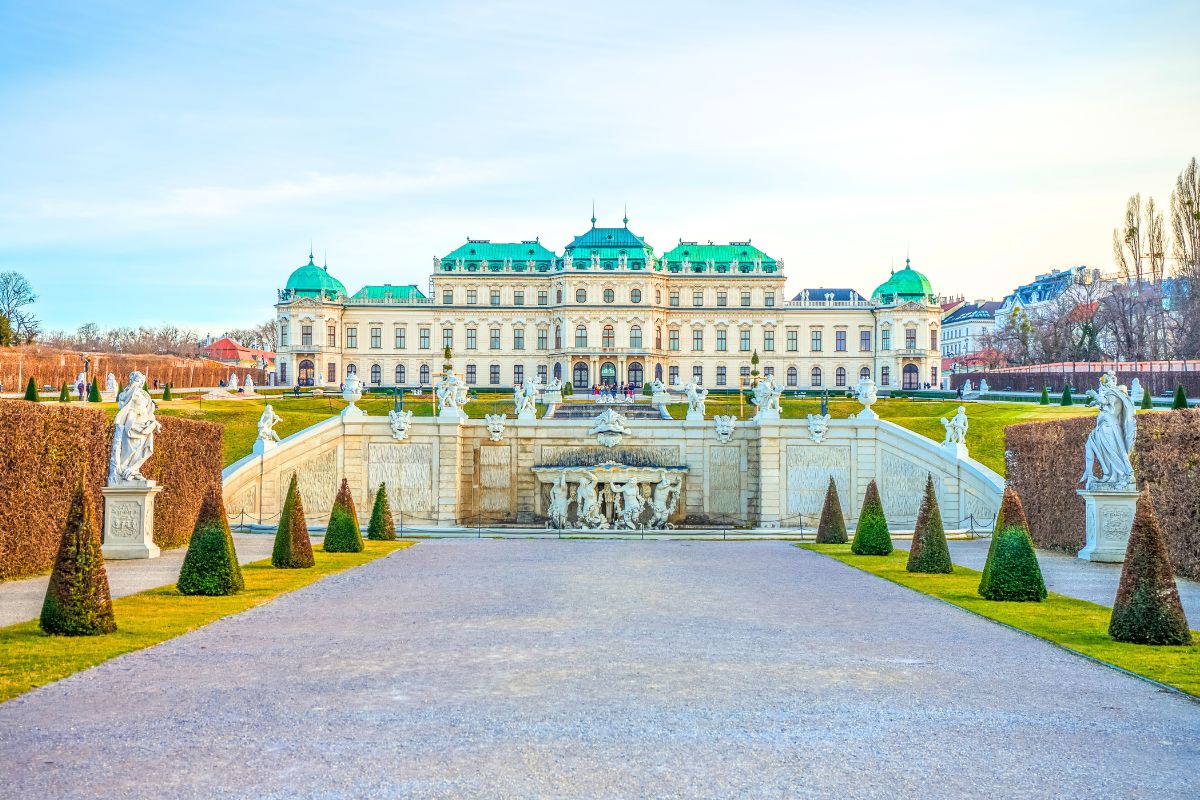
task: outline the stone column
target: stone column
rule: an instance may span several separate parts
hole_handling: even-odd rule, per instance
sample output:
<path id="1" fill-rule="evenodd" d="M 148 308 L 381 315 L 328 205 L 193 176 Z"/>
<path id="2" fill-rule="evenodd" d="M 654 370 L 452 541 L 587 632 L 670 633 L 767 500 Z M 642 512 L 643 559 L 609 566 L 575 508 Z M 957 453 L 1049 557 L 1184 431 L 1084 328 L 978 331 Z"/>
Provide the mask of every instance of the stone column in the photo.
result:
<path id="1" fill-rule="evenodd" d="M 756 426 L 758 457 L 759 516 L 758 523 L 761 528 L 779 528 L 781 523 L 783 502 L 783 494 L 782 489 L 785 478 L 781 473 L 781 428 L 778 421 L 759 421 Z"/>
<path id="2" fill-rule="evenodd" d="M 435 473 L 437 503 L 435 517 L 437 524 L 444 527 L 457 526 L 460 522 L 460 504 L 461 494 L 460 480 L 462 473 L 462 430 L 459 420 L 446 420 L 438 419 L 436 428 L 438 437 L 437 462 L 433 466 Z"/>
<path id="3" fill-rule="evenodd" d="M 1115 491 L 1093 490 L 1077 490 L 1077 494 L 1084 498 L 1086 545 L 1078 554 L 1078 558 L 1097 562 L 1122 563 L 1124 559 L 1140 492 L 1136 490 Z"/>
<path id="4" fill-rule="evenodd" d="M 119 560 L 157 558 L 160 554 L 160 548 L 155 545 L 153 539 L 154 515 L 154 498 L 163 489 L 152 480 L 135 480 L 105 487 L 101 490 L 105 505 L 102 552 L 106 559 Z"/>

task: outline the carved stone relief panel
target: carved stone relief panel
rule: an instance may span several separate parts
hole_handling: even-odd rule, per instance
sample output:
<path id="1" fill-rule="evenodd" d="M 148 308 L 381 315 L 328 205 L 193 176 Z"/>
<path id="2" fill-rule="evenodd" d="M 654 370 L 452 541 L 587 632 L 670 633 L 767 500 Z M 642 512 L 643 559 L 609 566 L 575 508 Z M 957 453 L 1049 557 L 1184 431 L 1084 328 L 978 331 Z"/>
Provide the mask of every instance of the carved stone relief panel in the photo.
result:
<path id="1" fill-rule="evenodd" d="M 329 450 L 304 462 L 297 468 L 283 470 L 280 474 L 279 495 L 279 508 L 283 507 L 292 475 L 296 475 L 298 488 L 301 495 L 306 515 L 313 516 L 330 513 L 338 486 L 337 463 L 337 453 L 335 449 Z"/>
<path id="2" fill-rule="evenodd" d="M 732 514 L 740 514 L 743 510 L 741 506 L 741 448 L 736 446 L 713 446 L 708 449 L 708 510 L 715 513 Z"/>
<path id="3" fill-rule="evenodd" d="M 877 478 L 883 509 L 889 523 L 910 524 L 915 522 L 924 495 L 926 478 L 933 471 L 925 466 L 900 453 L 886 451 L 881 454 L 881 473 Z M 942 505 L 942 477 L 935 473 L 933 477 L 935 494 Z"/>
<path id="4" fill-rule="evenodd" d="M 680 466 L 679 448 L 674 446 L 633 448 L 629 447 L 567 446 L 543 445 L 536 461 L 538 465 L 553 466 L 590 466 L 608 461 L 635 466 Z"/>
<path id="5" fill-rule="evenodd" d="M 787 479 L 787 514 L 792 515 L 804 515 L 806 522 L 813 522 L 810 518 L 819 517 L 822 509 L 830 475 L 834 479 L 843 508 L 843 514 L 850 514 L 848 503 L 855 501 L 851 495 L 850 474 L 851 447 L 826 444 L 819 445 L 788 445 L 786 453 Z"/>
<path id="6" fill-rule="evenodd" d="M 411 443 L 369 443 L 368 448 L 368 491 L 373 492 L 380 483 L 387 483 L 389 502 L 393 509 L 412 512 L 432 512 L 432 482 L 433 470 L 431 445 Z"/>
<path id="7" fill-rule="evenodd" d="M 511 510 L 512 487 L 511 462 L 511 451 L 508 445 L 502 446 L 482 446 L 479 451 L 480 487 L 479 510 L 483 512 L 502 512 L 508 514 Z"/>

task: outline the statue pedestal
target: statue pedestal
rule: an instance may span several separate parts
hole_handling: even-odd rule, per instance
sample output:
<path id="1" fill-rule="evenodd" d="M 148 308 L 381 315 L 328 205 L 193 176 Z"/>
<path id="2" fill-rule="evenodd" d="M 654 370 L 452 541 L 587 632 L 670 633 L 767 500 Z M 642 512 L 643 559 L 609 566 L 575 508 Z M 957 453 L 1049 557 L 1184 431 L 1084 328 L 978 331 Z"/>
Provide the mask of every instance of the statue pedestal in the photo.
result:
<path id="1" fill-rule="evenodd" d="M 652 405 L 661 405 L 670 404 L 672 401 L 670 394 L 666 392 L 655 392 L 652 396 Z"/>
<path id="2" fill-rule="evenodd" d="M 273 440 L 268 440 L 259 438 L 261 439 L 256 439 L 252 447 L 252 455 L 262 455 L 272 450 L 277 447 L 279 443 Z"/>
<path id="3" fill-rule="evenodd" d="M 757 412 L 752 419 L 752 421 L 759 422 L 764 422 L 779 421 L 781 418 L 780 413 L 778 409 L 764 409 Z"/>
<path id="4" fill-rule="evenodd" d="M 450 408 L 442 408 L 438 414 L 438 419 L 452 421 L 461 422 L 469 419 L 466 413 L 460 409 Z"/>
<path id="5" fill-rule="evenodd" d="M 864 409 L 854 416 L 855 419 L 864 420 L 878 420 L 880 416 L 868 406 L 863 408 Z"/>
<path id="6" fill-rule="evenodd" d="M 943 442 L 942 447 L 947 454 L 956 459 L 965 459 L 969 457 L 967 446 L 963 443 Z"/>
<path id="7" fill-rule="evenodd" d="M 1077 555 L 1081 559 L 1099 562 L 1120 563 L 1124 561 L 1129 538 L 1140 492 L 1136 490 L 1077 490 L 1077 494 L 1085 499 L 1085 523 L 1086 545 Z"/>
<path id="8" fill-rule="evenodd" d="M 340 415 L 343 418 L 361 418 L 367 416 L 366 412 L 355 405 L 352 400 L 347 407 L 343 409 Z"/>
<path id="9" fill-rule="evenodd" d="M 548 405 L 555 405 L 563 403 L 561 391 L 546 391 L 542 393 L 542 402 Z"/>
<path id="10" fill-rule="evenodd" d="M 102 490 L 105 508 L 102 551 L 104 558 L 118 560 L 158 558 L 161 550 L 153 542 L 154 498 L 163 489 L 153 481 L 139 480 L 106 486 Z"/>
<path id="11" fill-rule="evenodd" d="M 519 421 L 536 421 L 536 412 L 531 409 L 526 409 L 521 411 L 516 418 Z"/>
<path id="12" fill-rule="evenodd" d="M 705 417 L 703 412 L 698 409 L 693 409 L 689 407 L 685 417 L 685 421 L 703 421 Z"/>

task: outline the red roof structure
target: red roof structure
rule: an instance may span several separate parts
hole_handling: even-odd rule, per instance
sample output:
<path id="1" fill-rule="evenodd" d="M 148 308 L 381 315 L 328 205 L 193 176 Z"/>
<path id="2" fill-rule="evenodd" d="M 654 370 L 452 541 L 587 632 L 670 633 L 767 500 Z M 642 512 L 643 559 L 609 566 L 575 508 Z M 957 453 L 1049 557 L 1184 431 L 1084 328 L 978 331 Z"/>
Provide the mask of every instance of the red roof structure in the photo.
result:
<path id="1" fill-rule="evenodd" d="M 203 348 L 203 352 L 208 358 L 230 364 L 241 364 L 247 366 L 257 365 L 260 358 L 265 360 L 269 367 L 274 364 L 276 357 L 275 352 L 246 347 L 230 337 L 222 337 Z"/>

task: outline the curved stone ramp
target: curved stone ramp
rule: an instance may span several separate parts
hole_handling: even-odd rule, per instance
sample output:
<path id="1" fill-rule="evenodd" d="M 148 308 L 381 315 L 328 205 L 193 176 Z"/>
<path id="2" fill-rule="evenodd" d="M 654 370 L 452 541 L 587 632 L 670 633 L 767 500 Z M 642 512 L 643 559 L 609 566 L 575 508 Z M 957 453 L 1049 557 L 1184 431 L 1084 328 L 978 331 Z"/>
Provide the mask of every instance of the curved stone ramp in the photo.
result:
<path id="1" fill-rule="evenodd" d="M 879 797 L 1195 797 L 1200 790 L 1200 705 L 926 597 L 782 542 L 428 541 L 147 651 L 131 654 L 0 706 L 0 797 L 121 798 L 302 797 Z"/>

